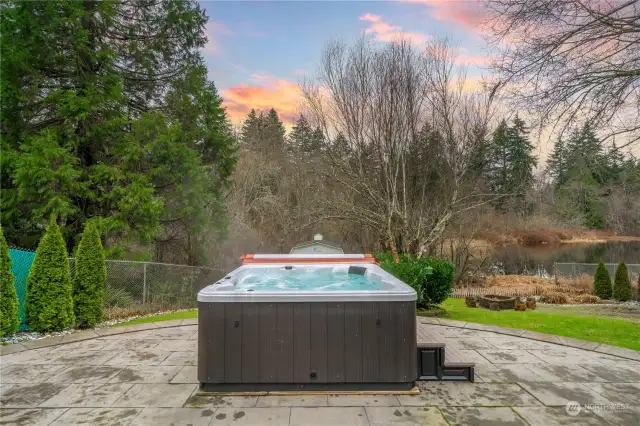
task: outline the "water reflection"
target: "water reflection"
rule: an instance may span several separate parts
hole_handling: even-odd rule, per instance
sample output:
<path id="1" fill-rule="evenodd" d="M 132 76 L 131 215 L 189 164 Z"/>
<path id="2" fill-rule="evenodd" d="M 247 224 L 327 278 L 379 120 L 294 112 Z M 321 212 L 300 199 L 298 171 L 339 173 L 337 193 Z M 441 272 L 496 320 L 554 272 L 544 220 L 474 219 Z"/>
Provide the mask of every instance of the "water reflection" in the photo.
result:
<path id="1" fill-rule="evenodd" d="M 500 264 L 505 274 L 538 274 L 542 272 L 552 275 L 554 262 L 567 263 L 598 263 L 601 259 L 606 263 L 617 263 L 622 260 L 629 264 L 640 264 L 640 242 L 613 242 L 589 245 L 582 245 L 564 244 L 553 246 L 545 245 L 533 247 L 510 246 L 494 250 L 487 264 Z"/>

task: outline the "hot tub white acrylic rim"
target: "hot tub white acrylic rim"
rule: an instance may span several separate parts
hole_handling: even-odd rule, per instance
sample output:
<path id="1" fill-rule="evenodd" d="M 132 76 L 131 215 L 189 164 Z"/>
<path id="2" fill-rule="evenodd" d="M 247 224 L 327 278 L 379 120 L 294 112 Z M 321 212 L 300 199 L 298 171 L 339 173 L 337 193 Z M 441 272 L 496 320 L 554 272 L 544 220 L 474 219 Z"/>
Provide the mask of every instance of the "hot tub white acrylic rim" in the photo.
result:
<path id="1" fill-rule="evenodd" d="M 267 303 L 284 302 L 298 303 L 311 302 L 376 302 L 415 301 L 417 297 L 416 291 L 375 264 L 360 264 L 354 263 L 341 266 L 364 266 L 369 270 L 382 276 L 385 282 L 389 283 L 394 288 L 383 290 L 333 291 L 294 291 L 288 292 L 276 291 L 241 292 L 233 290 L 229 291 L 219 290 L 212 285 L 206 287 L 199 292 L 197 298 L 198 302 L 214 303 L 218 302 L 231 303 L 263 302 Z M 263 267 L 267 265 L 243 265 L 227 275 L 233 277 L 243 270 Z M 286 266 L 303 267 L 307 268 L 312 266 L 307 264 L 283 263 L 281 264 L 271 264 L 267 267 L 282 268 Z M 328 266 L 319 263 L 313 266 Z"/>

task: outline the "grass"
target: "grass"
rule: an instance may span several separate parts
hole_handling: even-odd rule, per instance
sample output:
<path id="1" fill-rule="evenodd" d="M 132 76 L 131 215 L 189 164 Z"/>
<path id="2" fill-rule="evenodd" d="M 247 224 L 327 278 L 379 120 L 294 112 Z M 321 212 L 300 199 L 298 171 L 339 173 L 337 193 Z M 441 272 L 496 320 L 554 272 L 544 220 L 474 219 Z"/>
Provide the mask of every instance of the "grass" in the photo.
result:
<path id="1" fill-rule="evenodd" d="M 467 308 L 463 299 L 457 299 L 449 298 L 440 306 L 446 313 L 440 310 L 437 315 L 456 320 L 509 327 L 523 329 L 623 347 L 640 351 L 640 324 L 633 320 L 584 315 L 571 313 L 533 311 L 529 310 L 524 312 L 510 311 L 492 311 L 481 308 Z M 171 320 L 197 318 L 197 309 L 185 311 L 156 315 L 117 324 L 119 326 Z M 419 313 L 425 315 L 430 311 Z"/>
<path id="2" fill-rule="evenodd" d="M 136 319 L 129 321 L 116 324 L 113 326 L 121 326 L 139 324 L 162 321 L 197 318 L 197 308 L 192 310 L 182 311 L 150 316 Z"/>
<path id="3" fill-rule="evenodd" d="M 440 306 L 447 311 L 446 317 L 455 320 L 523 329 L 573 338 L 633 349 L 640 350 L 640 324 L 634 320 L 560 313 L 553 313 L 528 310 L 524 312 L 512 311 L 493 311 L 481 308 L 468 308 L 463 299 L 455 299 L 449 298 Z"/>

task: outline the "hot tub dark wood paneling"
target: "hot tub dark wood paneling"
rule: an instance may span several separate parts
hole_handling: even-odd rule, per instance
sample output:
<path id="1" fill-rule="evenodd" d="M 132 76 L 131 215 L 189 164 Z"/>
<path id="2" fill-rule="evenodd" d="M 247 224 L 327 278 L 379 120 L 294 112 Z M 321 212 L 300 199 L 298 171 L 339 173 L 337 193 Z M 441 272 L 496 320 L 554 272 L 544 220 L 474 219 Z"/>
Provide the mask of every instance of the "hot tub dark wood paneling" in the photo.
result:
<path id="1" fill-rule="evenodd" d="M 268 389 L 307 388 L 359 388 L 358 384 L 383 385 L 390 384 L 411 386 L 417 377 L 415 302 L 358 302 L 268 303 L 201 303 L 199 305 L 199 333 L 198 378 L 205 390 L 261 389 L 261 385 Z"/>

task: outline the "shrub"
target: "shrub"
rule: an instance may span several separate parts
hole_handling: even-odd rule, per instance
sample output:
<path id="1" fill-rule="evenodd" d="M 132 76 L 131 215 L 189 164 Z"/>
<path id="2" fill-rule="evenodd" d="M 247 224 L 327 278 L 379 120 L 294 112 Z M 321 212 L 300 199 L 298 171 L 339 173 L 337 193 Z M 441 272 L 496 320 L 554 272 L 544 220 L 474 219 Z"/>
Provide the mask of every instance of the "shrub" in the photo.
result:
<path id="1" fill-rule="evenodd" d="M 8 247 L 1 228 L 0 229 L 0 337 L 15 333 L 19 327 L 18 308 L 18 300 L 14 282 L 15 278 L 11 271 L 11 260 Z"/>
<path id="2" fill-rule="evenodd" d="M 540 301 L 544 303 L 555 304 L 567 304 L 569 301 L 568 297 L 564 294 L 559 292 L 551 291 L 546 291 L 540 296 Z"/>
<path id="3" fill-rule="evenodd" d="M 613 299 L 620 301 L 626 301 L 631 300 L 632 296 L 632 290 L 628 272 L 624 261 L 621 261 L 616 269 L 614 277 L 613 292 Z"/>
<path id="4" fill-rule="evenodd" d="M 612 295 L 612 286 L 610 277 L 609 272 L 602 260 L 598 265 L 595 272 L 593 284 L 594 286 L 594 294 L 602 299 L 610 299 Z"/>
<path id="5" fill-rule="evenodd" d="M 27 314 L 27 321 L 31 329 L 41 332 L 58 331 L 72 326 L 75 320 L 73 308 L 73 299 L 68 257 L 63 237 L 54 217 L 52 217 L 46 233 L 39 242 L 36 253 L 27 282 L 26 310 Z"/>
<path id="6" fill-rule="evenodd" d="M 601 299 L 597 296 L 589 294 L 584 294 L 582 295 L 578 295 L 572 298 L 575 303 L 582 304 L 595 304 L 599 303 Z"/>
<path id="7" fill-rule="evenodd" d="M 75 313 L 78 326 L 82 328 L 91 328 L 102 320 L 103 314 L 104 286 L 106 277 L 105 254 L 101 243 L 99 231 L 93 223 L 87 222 L 80 241 L 77 248 L 75 262 L 75 276 L 73 282 Z"/>
<path id="8" fill-rule="evenodd" d="M 445 260 L 429 257 L 418 259 L 411 255 L 400 254 L 400 262 L 395 263 L 392 254 L 387 252 L 375 254 L 375 256 L 382 268 L 412 287 L 417 292 L 417 304 L 420 306 L 427 306 L 438 305 L 451 295 L 452 287 L 454 280 L 454 267 L 452 263 Z"/>

